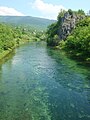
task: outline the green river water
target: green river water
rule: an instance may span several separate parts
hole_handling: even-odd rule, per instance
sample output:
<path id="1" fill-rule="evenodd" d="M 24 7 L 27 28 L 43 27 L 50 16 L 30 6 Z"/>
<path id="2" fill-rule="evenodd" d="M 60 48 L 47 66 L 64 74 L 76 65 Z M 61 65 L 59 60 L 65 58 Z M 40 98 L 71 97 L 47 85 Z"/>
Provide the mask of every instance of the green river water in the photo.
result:
<path id="1" fill-rule="evenodd" d="M 34 43 L 34 42 L 22 46 L 16 49 L 14 53 L 11 54 L 5 59 L 0 62 L 0 120 L 90 120 L 90 69 L 89 67 L 85 67 L 76 63 L 75 61 L 71 60 L 65 56 L 65 54 L 61 51 L 48 48 L 44 42 L 38 42 Z"/>

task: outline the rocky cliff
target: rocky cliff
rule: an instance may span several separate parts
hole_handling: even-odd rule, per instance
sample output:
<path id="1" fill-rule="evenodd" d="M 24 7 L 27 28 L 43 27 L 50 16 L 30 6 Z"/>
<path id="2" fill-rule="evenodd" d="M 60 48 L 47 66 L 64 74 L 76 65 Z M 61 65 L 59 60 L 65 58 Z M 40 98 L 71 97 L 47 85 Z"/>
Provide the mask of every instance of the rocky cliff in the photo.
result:
<path id="1" fill-rule="evenodd" d="M 60 40 L 65 40 L 67 37 L 75 27 L 77 22 L 85 17 L 84 15 L 75 14 L 75 13 L 70 14 L 69 11 L 68 13 L 67 11 L 61 19 L 61 23 L 59 27 L 58 33 Z"/>
<path id="2" fill-rule="evenodd" d="M 75 27 L 77 22 L 84 18 L 85 16 L 85 15 L 84 11 L 80 10 L 76 11 L 73 11 L 69 9 L 68 11 L 61 11 L 58 16 L 57 18 L 57 22 L 54 23 L 49 26 L 47 30 L 47 45 L 52 46 L 57 46 L 61 40 L 64 40 L 65 41 L 67 37 L 72 31 Z"/>

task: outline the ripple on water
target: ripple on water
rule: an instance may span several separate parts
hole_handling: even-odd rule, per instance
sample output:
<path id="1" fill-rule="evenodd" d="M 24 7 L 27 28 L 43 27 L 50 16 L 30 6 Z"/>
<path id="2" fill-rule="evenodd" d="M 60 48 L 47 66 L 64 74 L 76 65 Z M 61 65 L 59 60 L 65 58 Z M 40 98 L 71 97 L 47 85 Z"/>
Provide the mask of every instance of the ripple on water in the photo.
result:
<path id="1" fill-rule="evenodd" d="M 0 65 L 0 120 L 89 120 L 90 118 L 90 84 L 89 80 L 90 80 L 88 69 L 81 66 L 78 66 L 76 62 L 67 58 L 63 52 L 58 50 L 54 50 L 47 47 L 45 43 L 31 43 L 20 47 L 16 49 L 16 54 L 14 55 L 4 63 Z"/>

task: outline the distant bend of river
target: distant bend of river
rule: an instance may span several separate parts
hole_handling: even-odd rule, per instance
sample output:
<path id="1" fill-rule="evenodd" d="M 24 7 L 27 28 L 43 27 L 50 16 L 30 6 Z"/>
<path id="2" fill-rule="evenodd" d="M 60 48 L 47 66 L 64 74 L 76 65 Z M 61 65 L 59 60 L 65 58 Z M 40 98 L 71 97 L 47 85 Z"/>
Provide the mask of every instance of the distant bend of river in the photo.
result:
<path id="1" fill-rule="evenodd" d="M 47 47 L 45 42 L 33 42 L 28 44 L 27 44 L 20 47 L 15 50 L 15 54 L 12 54 L 7 57 L 5 61 L 0 62 L 0 120 L 90 120 L 90 69 L 77 64 L 75 61 L 71 60 L 65 56 L 65 54 L 61 51 L 52 49 Z"/>

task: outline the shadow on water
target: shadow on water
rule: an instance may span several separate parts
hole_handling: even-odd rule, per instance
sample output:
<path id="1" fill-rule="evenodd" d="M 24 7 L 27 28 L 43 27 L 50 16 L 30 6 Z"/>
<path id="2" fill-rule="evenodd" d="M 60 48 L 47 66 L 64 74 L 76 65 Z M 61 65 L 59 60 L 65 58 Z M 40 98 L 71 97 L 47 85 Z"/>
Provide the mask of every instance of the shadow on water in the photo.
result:
<path id="1" fill-rule="evenodd" d="M 2 65 L 7 61 L 11 59 L 12 59 L 15 54 L 15 50 L 14 50 L 11 52 L 6 56 L 2 59 L 0 61 L 0 78 L 1 78 L 2 72 Z M 1 79 L 0 79 L 0 80 L 1 80 Z"/>
<path id="2" fill-rule="evenodd" d="M 12 59 L 15 54 L 15 50 L 14 50 L 7 55 L 7 56 L 0 60 L 0 66 L 10 59 Z"/>

